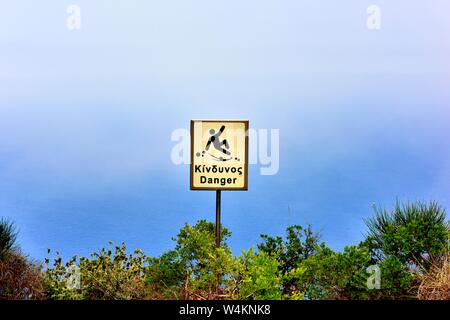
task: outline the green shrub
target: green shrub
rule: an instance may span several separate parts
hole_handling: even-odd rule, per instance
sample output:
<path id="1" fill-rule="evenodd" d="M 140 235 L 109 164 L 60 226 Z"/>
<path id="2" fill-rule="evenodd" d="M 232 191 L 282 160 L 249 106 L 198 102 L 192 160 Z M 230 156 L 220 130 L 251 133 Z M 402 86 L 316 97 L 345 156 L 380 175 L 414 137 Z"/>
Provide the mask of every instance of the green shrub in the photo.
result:
<path id="1" fill-rule="evenodd" d="M 309 224 L 306 228 L 298 225 L 294 225 L 287 227 L 285 240 L 280 236 L 274 237 L 266 235 L 261 235 L 263 242 L 257 245 L 260 252 L 264 252 L 278 261 L 280 276 L 282 279 L 282 286 L 284 294 L 292 294 L 292 292 L 299 292 L 298 283 L 294 270 L 297 271 L 300 264 L 304 260 L 318 252 L 319 248 L 325 244 L 320 244 L 320 234 L 312 232 L 312 228 Z"/>
<path id="2" fill-rule="evenodd" d="M 448 247 L 449 243 L 449 233 L 448 224 L 445 210 L 435 202 L 426 203 L 418 202 L 401 204 L 397 202 L 394 209 L 391 211 L 374 207 L 375 212 L 375 216 L 367 220 L 366 223 L 369 230 L 367 243 L 369 244 L 375 258 L 381 260 L 394 255 L 402 264 L 411 266 L 417 270 L 422 269 L 427 270 L 435 257 L 442 255 Z"/>
<path id="3" fill-rule="evenodd" d="M 234 259 L 233 267 L 229 279 L 226 283 L 226 287 L 230 298 L 248 300 L 276 300 L 281 299 L 282 295 L 281 284 L 281 280 L 278 273 L 279 264 L 275 258 L 262 251 L 256 254 L 252 248 L 247 251 L 242 252 L 241 256 Z"/>
<path id="4" fill-rule="evenodd" d="M 158 257 L 152 258 L 149 259 L 149 265 L 146 271 L 146 283 L 150 286 L 149 298 L 154 299 L 182 299 L 182 289 L 186 279 L 187 272 L 185 263 L 181 259 L 176 250 L 170 250 Z"/>
<path id="5" fill-rule="evenodd" d="M 103 248 L 98 252 L 91 253 L 91 258 L 80 257 L 79 259 L 75 256 L 64 264 L 58 253 L 51 267 L 48 259 L 46 259 L 47 269 L 45 273 L 45 285 L 47 294 L 50 299 L 83 299 L 94 300 L 141 299 L 145 298 L 147 292 L 144 281 L 144 274 L 147 259 L 141 250 L 137 249 L 131 254 L 126 254 L 126 246 L 124 244 L 111 248 Z"/>
<path id="6" fill-rule="evenodd" d="M 380 261 L 379 265 L 381 273 L 381 289 L 377 292 L 376 298 L 385 299 L 415 299 L 418 283 L 417 278 L 413 272 L 406 266 L 402 262 L 397 256 L 390 256 Z"/>
<path id="7" fill-rule="evenodd" d="M 297 286 L 303 291 L 308 299 L 368 299 L 369 293 L 367 287 L 367 280 L 369 276 L 366 270 L 370 263 L 370 255 L 367 249 L 357 246 L 350 246 L 345 248 L 343 252 L 335 252 L 329 248 L 323 247 L 315 254 L 301 262 Z"/>
<path id="8" fill-rule="evenodd" d="M 231 267 L 232 259 L 231 251 L 228 247 L 227 242 L 230 232 L 225 228 L 221 229 L 222 239 L 221 248 L 216 248 L 215 239 L 215 224 L 204 220 L 200 220 L 193 226 L 186 224 L 180 231 L 176 238 L 172 239 L 176 242 L 175 248 L 159 257 L 150 259 L 150 264 L 146 274 L 146 283 L 152 287 L 151 295 L 156 298 L 173 299 L 173 298 L 194 299 L 207 299 L 218 298 L 223 295 L 224 289 L 222 285 L 224 278 L 228 276 Z"/>
<path id="9" fill-rule="evenodd" d="M 215 246 L 215 224 L 201 219 L 194 225 L 185 224 L 174 239 L 174 248 L 157 257 L 147 258 L 139 248 L 131 254 L 127 254 L 125 245 L 111 246 L 94 253 L 88 258 L 75 256 L 64 264 L 58 252 L 50 265 L 50 259 L 46 259 L 47 270 L 42 274 L 37 265 L 20 255 L 15 247 L 16 232 L 13 223 L 1 219 L 0 228 L 0 299 L 36 299 L 44 297 L 44 293 L 51 299 L 242 299 L 254 300 L 275 299 L 413 299 L 417 297 L 427 299 L 447 297 L 449 261 L 446 251 L 449 245 L 449 229 L 444 209 L 435 203 L 415 202 L 402 205 L 398 203 L 392 211 L 375 208 L 375 215 L 366 221 L 369 231 L 365 240 L 358 245 L 345 247 L 342 252 L 333 251 L 320 241 L 320 236 L 312 231 L 311 226 L 303 227 L 296 225 L 287 227 L 285 238 L 263 235 L 256 252 L 252 248 L 238 256 L 233 256 L 227 242 L 231 232 L 222 227 L 222 240 L 220 249 Z M 368 281 L 374 279 L 367 269 L 374 266 L 378 267 L 376 275 L 380 275 L 380 287 L 368 289 Z"/>

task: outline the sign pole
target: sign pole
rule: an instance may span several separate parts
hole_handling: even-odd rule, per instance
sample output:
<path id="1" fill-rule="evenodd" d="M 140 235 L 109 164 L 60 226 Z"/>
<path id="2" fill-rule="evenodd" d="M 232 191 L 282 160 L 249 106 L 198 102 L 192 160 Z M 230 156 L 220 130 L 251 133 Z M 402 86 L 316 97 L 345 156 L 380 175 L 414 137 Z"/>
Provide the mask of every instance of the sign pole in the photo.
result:
<path id="1" fill-rule="evenodd" d="M 215 232 L 216 242 L 216 247 L 220 249 L 221 241 L 220 218 L 221 204 L 221 190 L 216 190 L 216 228 Z M 216 290 L 216 299 L 217 299 L 220 293 L 220 279 L 221 277 L 219 273 L 215 276 L 217 277 Z"/>
<path id="2" fill-rule="evenodd" d="M 216 190 L 216 247 L 220 249 L 221 239 L 220 221 L 221 205 L 221 190 Z"/>

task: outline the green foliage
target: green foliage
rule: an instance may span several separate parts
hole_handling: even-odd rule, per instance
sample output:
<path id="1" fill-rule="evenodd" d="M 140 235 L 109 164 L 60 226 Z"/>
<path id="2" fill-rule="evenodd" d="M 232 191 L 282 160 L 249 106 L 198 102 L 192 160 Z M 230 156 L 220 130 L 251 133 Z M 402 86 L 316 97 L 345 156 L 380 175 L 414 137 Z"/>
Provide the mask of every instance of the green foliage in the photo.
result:
<path id="1" fill-rule="evenodd" d="M 218 293 L 217 289 L 222 282 L 222 278 L 228 273 L 232 257 L 226 241 L 231 233 L 225 228 L 220 229 L 222 238 L 221 244 L 221 248 L 216 248 L 215 239 L 215 224 L 204 220 L 200 220 L 193 226 L 186 224 L 180 231 L 176 239 L 176 243 L 175 250 L 179 256 L 179 260 L 184 264 L 185 268 L 183 289 L 185 299 L 205 299 L 213 297 Z"/>
<path id="2" fill-rule="evenodd" d="M 276 259 L 263 252 L 257 254 L 251 249 L 240 257 L 233 257 L 226 241 L 230 235 L 228 229 L 222 228 L 222 243 L 221 248 L 216 248 L 215 239 L 215 224 L 201 220 L 193 226 L 186 224 L 180 231 L 177 237 L 173 239 L 176 243 L 175 248 L 156 258 L 151 258 L 146 275 L 146 282 L 152 287 L 151 298 L 168 299 L 205 299 L 218 298 L 247 299 L 277 299 L 281 298 L 280 281 L 278 274 L 279 265 Z"/>
<path id="3" fill-rule="evenodd" d="M 105 299 L 109 300 L 124 299 L 141 299 L 145 297 L 146 293 L 143 276 L 147 259 L 141 250 L 137 249 L 131 254 L 126 254 L 126 246 L 123 244 L 112 248 L 103 248 L 98 252 L 91 253 L 91 258 L 80 257 L 79 259 L 75 256 L 64 264 L 58 253 L 51 267 L 48 259 L 46 259 L 47 269 L 45 273 L 45 281 L 47 296 L 51 299 L 94 299 L 98 300 Z"/>
<path id="4" fill-rule="evenodd" d="M 151 294 L 153 298 L 159 298 L 172 299 L 176 298 L 191 299 L 211 299 L 221 293 L 224 289 L 222 285 L 224 280 L 229 274 L 232 267 L 232 254 L 226 242 L 231 233 L 225 228 L 221 229 L 222 240 L 221 243 L 221 248 L 216 248 L 215 239 L 215 224 L 204 220 L 200 220 L 193 226 L 186 224 L 180 231 L 176 238 L 172 239 L 177 242 L 175 248 L 159 257 L 150 259 L 150 265 L 146 273 L 146 281 L 153 289 Z"/>
<path id="5" fill-rule="evenodd" d="M 211 253 L 215 251 L 216 247 L 215 242 L 215 224 L 204 220 L 200 220 L 193 226 L 186 224 L 180 231 L 177 237 L 173 239 L 176 243 L 175 251 L 180 255 L 180 258 L 188 264 L 188 267 L 196 276 L 198 271 L 205 267 L 208 261 L 212 258 Z M 227 239 L 231 235 L 227 228 L 221 228 L 221 235 L 222 239 L 221 243 L 221 247 L 228 250 Z"/>
<path id="6" fill-rule="evenodd" d="M 231 298 L 249 300 L 278 300 L 282 298 L 281 285 L 281 280 L 278 275 L 279 264 L 275 258 L 270 256 L 264 252 L 255 253 L 252 248 L 247 251 L 242 253 L 242 256 L 234 259 L 233 269 L 231 273 L 230 279 L 227 283 L 228 288 Z"/>
<path id="7" fill-rule="evenodd" d="M 403 264 L 411 265 L 420 268 L 428 269 L 434 257 L 442 254 L 448 246 L 449 232 L 445 211 L 441 206 L 434 202 L 426 203 L 420 202 L 401 204 L 397 202 L 393 211 L 389 211 L 374 207 L 376 215 L 372 218 L 365 221 L 369 230 L 367 243 L 369 243 L 372 251 L 378 260 L 394 256 Z"/>
<path id="8" fill-rule="evenodd" d="M 448 286 L 449 262 L 445 252 L 449 244 L 449 230 L 445 212 L 440 206 L 433 202 L 426 204 L 419 202 L 402 205 L 397 203 L 393 212 L 375 208 L 375 216 L 366 221 L 369 231 L 367 237 L 359 245 L 346 247 L 340 252 L 334 251 L 321 242 L 318 234 L 313 233 L 311 226 L 303 227 L 296 225 L 287 228 L 285 237 L 263 235 L 257 251 L 252 248 L 238 256 L 233 256 L 227 242 L 231 232 L 222 227 L 222 240 L 220 249 L 215 246 L 215 224 L 201 219 L 194 225 L 185 224 L 174 240 L 174 248 L 157 257 L 148 258 L 138 249 L 131 254 L 127 254 L 125 245 L 105 247 L 88 258 L 75 256 L 64 264 L 58 252 L 50 266 L 50 259 L 46 259 L 47 270 L 42 274 L 37 265 L 30 262 L 14 250 L 16 234 L 13 224 L 5 220 L 0 222 L 0 242 L 3 258 L 0 262 L 0 297 L 41 298 L 44 289 L 49 299 L 247 299 L 251 300 L 282 299 L 410 299 L 417 297 L 445 297 Z M 379 274 L 379 288 L 369 289 L 368 284 Z M 375 274 L 368 274 L 369 270 L 375 270 Z M 431 261 L 436 266 L 430 267 Z M 418 292 L 419 284 L 422 290 Z"/>
<path id="9" fill-rule="evenodd" d="M 8 252 L 14 248 L 16 242 L 17 236 L 17 232 L 13 222 L 5 218 L 1 218 L 0 221 L 0 261 L 4 260 L 5 259 Z"/>
<path id="10" fill-rule="evenodd" d="M 282 279 L 282 287 L 285 294 L 292 294 L 292 292 L 299 292 L 298 288 L 296 284 L 298 282 L 295 275 L 301 262 L 317 252 L 323 244 L 320 244 L 320 235 L 313 232 L 311 226 L 309 225 L 305 228 L 298 225 L 288 226 L 286 230 L 286 238 L 284 241 L 282 237 L 273 237 L 266 235 L 261 235 L 263 242 L 257 245 L 259 250 L 266 253 L 277 260 L 279 264 L 279 269 Z"/>
<path id="11" fill-rule="evenodd" d="M 356 246 L 350 246 L 345 248 L 343 252 L 335 252 L 329 248 L 323 247 L 315 254 L 304 260 L 301 264 L 301 271 L 298 281 L 298 286 L 304 290 L 307 299 L 364 299 L 368 298 L 367 281 L 369 274 L 365 271 L 369 265 L 370 259 L 369 250 Z"/>
<path id="12" fill-rule="evenodd" d="M 182 298 L 180 292 L 184 282 L 187 272 L 185 263 L 180 258 L 177 251 L 171 250 L 158 257 L 153 258 L 149 258 L 149 265 L 146 271 L 146 283 L 151 286 L 151 299 L 178 299 Z"/>
<path id="13" fill-rule="evenodd" d="M 376 297 L 383 299 L 411 299 L 415 298 L 418 284 L 417 280 L 413 273 L 402 263 L 400 259 L 395 256 L 390 256 L 380 262 L 381 280 L 381 290 L 378 289 Z"/>

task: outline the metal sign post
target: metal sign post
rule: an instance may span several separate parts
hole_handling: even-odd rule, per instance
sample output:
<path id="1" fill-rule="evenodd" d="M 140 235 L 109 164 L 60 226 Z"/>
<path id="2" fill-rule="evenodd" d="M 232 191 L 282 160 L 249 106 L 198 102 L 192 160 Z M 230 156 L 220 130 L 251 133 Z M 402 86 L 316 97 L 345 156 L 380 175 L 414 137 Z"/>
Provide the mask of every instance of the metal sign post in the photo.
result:
<path id="1" fill-rule="evenodd" d="M 220 223 L 221 205 L 221 190 L 216 190 L 216 234 L 215 232 L 216 240 L 216 247 L 219 248 L 220 248 L 221 242 L 221 232 L 220 228 L 221 222 Z"/>

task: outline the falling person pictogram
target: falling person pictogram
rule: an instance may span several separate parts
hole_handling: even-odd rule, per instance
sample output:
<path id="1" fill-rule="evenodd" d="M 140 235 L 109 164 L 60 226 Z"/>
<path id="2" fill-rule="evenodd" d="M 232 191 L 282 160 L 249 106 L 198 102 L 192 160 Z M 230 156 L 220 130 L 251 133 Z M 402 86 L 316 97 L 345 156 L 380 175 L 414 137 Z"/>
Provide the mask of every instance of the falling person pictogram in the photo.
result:
<path id="1" fill-rule="evenodd" d="M 222 141 L 219 140 L 220 135 L 222 134 L 225 129 L 226 128 L 223 124 L 217 133 L 216 133 L 214 129 L 210 129 L 209 133 L 210 133 L 211 136 L 208 141 L 206 145 L 205 150 L 208 151 L 211 145 L 212 143 L 214 147 L 214 148 L 219 151 L 227 155 L 228 155 L 232 154 L 226 149 L 229 149 L 229 145 L 226 139 Z M 225 146 L 225 148 L 222 147 Z"/>
<path id="2" fill-rule="evenodd" d="M 221 141 L 220 137 L 226 128 L 223 124 L 217 132 L 213 129 L 209 129 L 210 138 L 209 138 L 204 150 L 202 154 L 198 153 L 196 154 L 198 158 L 201 154 L 202 158 L 206 152 L 210 150 L 211 144 L 218 151 L 223 154 L 224 154 L 230 157 L 228 158 L 224 158 L 223 156 L 219 157 L 215 156 L 209 152 L 207 153 L 216 160 L 219 161 L 228 161 L 232 159 L 230 150 L 230 146 L 227 140 L 225 139 Z M 239 161 L 239 159 L 235 157 L 235 160 Z"/>

